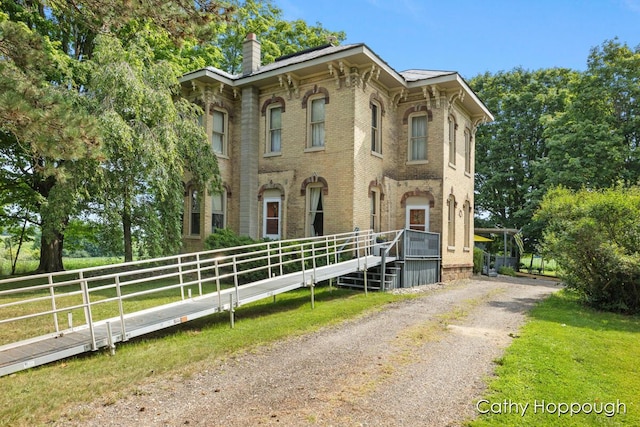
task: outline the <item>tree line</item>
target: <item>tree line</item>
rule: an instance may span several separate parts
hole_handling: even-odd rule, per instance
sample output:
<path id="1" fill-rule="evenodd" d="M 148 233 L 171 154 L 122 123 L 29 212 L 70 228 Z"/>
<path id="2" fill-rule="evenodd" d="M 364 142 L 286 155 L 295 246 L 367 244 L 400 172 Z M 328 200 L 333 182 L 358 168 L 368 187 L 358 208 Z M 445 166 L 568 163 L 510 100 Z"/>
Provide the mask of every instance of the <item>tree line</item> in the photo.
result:
<path id="1" fill-rule="evenodd" d="M 476 135 L 476 225 L 522 229 L 526 250 L 533 252 L 540 250 L 545 222 L 535 216 L 545 194 L 559 186 L 573 190 L 597 190 L 617 186 L 628 187 L 640 184 L 640 47 L 632 48 L 616 39 L 604 41 L 600 46 L 593 47 L 586 61 L 586 68 L 583 72 L 562 68 L 543 69 L 532 71 L 516 67 L 512 71 L 480 74 L 469 81 L 471 85 L 495 116 L 496 120 L 479 128 Z"/>
<path id="2" fill-rule="evenodd" d="M 286 21 L 270 0 L 254 1 L 179 0 L 175 1 L 115 2 L 104 0 L 2 0 L 0 6 L 0 234 L 8 233 L 19 246 L 37 234 L 40 240 L 39 273 L 63 270 L 62 257 L 66 231 L 77 230 L 78 218 L 97 224 L 105 251 L 123 253 L 126 260 L 132 260 L 136 245 L 145 257 L 176 253 L 181 243 L 181 218 L 183 206 L 183 177 L 187 170 L 198 187 L 214 190 L 219 186 L 217 160 L 206 143 L 207 137 L 197 121 L 203 110 L 180 97 L 179 75 L 206 66 L 215 66 L 234 74 L 240 70 L 243 38 L 250 31 L 262 39 L 263 62 L 272 62 L 276 57 L 326 43 L 329 36 L 343 41 L 346 35 L 301 21 Z"/>

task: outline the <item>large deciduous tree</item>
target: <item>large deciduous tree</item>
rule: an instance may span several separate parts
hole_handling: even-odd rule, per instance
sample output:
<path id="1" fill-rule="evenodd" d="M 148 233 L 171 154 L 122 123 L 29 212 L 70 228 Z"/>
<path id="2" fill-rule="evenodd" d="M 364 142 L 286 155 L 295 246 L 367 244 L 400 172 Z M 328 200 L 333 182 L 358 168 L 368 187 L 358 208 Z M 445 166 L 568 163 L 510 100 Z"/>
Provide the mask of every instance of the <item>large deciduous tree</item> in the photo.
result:
<path id="1" fill-rule="evenodd" d="M 86 180 L 94 177 L 100 150 L 100 132 L 96 118 L 88 114 L 85 93 L 88 77 L 86 63 L 92 58 L 96 34 L 121 31 L 132 19 L 142 16 L 157 27 L 167 31 L 176 42 L 187 36 L 202 36 L 201 29 L 211 30 L 210 24 L 226 13 L 219 2 L 204 0 L 155 1 L 143 2 L 114 2 L 103 0 L 80 0 L 72 2 L 53 0 L 6 0 L 1 3 L 0 22 L 0 152 L 2 175 L 0 185 L 8 195 L 11 213 L 32 209 L 37 210 L 42 231 L 42 239 L 39 271 L 55 271 L 63 269 L 62 252 L 65 224 L 78 210 L 88 187 Z"/>
<path id="2" fill-rule="evenodd" d="M 469 81 L 471 85 L 495 116 L 495 121 L 479 128 L 476 137 L 476 210 L 490 225 L 508 228 L 523 229 L 525 246 L 529 250 L 533 249 L 541 234 L 541 228 L 531 220 L 546 189 L 545 178 L 540 172 L 538 161 L 547 156 L 549 149 L 545 135 L 545 117 L 563 111 L 570 95 L 567 89 L 569 81 L 576 77 L 576 73 L 566 69 L 549 69 L 532 71 L 516 68 L 511 71 L 480 75 Z"/>
<path id="3" fill-rule="evenodd" d="M 49 41 L 31 30 L 23 23 L 11 22 L 2 14 L 0 21 L 0 159 L 0 184 L 4 204 L 9 205 L 4 214 L 17 213 L 25 218 L 37 213 L 42 231 L 39 271 L 54 271 L 62 269 L 62 248 L 64 227 L 69 216 L 77 210 L 83 187 L 81 183 L 85 176 L 87 163 L 99 153 L 99 140 L 96 122 L 82 106 L 82 101 L 76 91 L 68 90 L 70 83 L 69 58 L 59 53 Z"/>
<path id="4" fill-rule="evenodd" d="M 97 39 L 87 95 L 94 101 L 94 112 L 98 116 L 103 134 L 103 148 L 106 158 L 102 164 L 104 177 L 98 199 L 103 207 L 102 215 L 108 220 L 117 220 L 123 230 L 125 262 L 133 259 L 133 230 L 137 229 L 147 254 L 157 255 L 175 252 L 181 242 L 181 224 L 180 217 L 183 205 L 182 177 L 187 168 L 201 189 L 210 182 L 214 184 L 218 173 L 216 158 L 206 142 L 206 135 L 197 122 L 199 108 L 179 97 L 179 82 L 171 64 L 155 60 L 153 52 L 144 38 L 133 38 L 126 47 L 115 37 L 100 34 Z"/>
<path id="5" fill-rule="evenodd" d="M 640 178 L 640 47 L 632 49 L 616 40 L 603 42 L 602 46 L 592 49 L 587 64 L 587 70 L 572 81 L 570 87 L 571 101 L 564 110 L 548 118 L 545 135 L 548 139 L 549 153 L 542 163 L 548 186 L 561 184 L 570 188 L 605 188 L 619 181 L 632 185 L 638 183 Z"/>

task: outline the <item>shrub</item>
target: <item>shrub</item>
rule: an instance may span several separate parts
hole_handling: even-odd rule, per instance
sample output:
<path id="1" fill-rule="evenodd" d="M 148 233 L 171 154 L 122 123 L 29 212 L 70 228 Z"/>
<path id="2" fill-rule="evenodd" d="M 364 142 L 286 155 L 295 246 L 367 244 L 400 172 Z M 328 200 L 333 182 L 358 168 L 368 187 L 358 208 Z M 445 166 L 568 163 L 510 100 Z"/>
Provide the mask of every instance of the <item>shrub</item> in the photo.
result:
<path id="1" fill-rule="evenodd" d="M 498 271 L 498 273 L 503 275 L 512 276 L 512 277 L 516 276 L 515 270 L 512 267 L 508 266 L 501 266 Z"/>
<path id="2" fill-rule="evenodd" d="M 483 250 L 478 248 L 474 248 L 473 261 L 473 273 L 476 274 L 481 274 L 483 265 L 484 261 L 484 252 Z"/>
<path id="3" fill-rule="evenodd" d="M 582 190 L 575 192 L 562 188 L 551 190 L 544 198 L 536 218 L 545 222 L 543 251 L 549 256 L 555 259 L 561 276 L 568 287 L 576 290 L 583 300 L 595 308 L 626 313 L 640 313 L 640 187 L 624 188 L 618 187 L 601 191 Z"/>

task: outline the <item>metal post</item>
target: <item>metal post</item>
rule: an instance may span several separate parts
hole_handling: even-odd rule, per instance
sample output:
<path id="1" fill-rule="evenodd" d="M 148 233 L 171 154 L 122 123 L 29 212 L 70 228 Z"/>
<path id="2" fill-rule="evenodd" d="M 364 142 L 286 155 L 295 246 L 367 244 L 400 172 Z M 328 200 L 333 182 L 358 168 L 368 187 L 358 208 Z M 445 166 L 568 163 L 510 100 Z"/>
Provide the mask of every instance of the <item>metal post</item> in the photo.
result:
<path id="1" fill-rule="evenodd" d="M 300 245 L 301 255 L 301 259 L 302 277 L 302 281 L 303 285 L 306 285 L 305 270 L 305 260 L 304 243 L 301 243 Z"/>
<path id="2" fill-rule="evenodd" d="M 68 312 L 68 323 L 69 329 L 73 330 L 73 316 L 72 312 Z"/>
<path id="3" fill-rule="evenodd" d="M 381 247 L 381 290 L 385 292 L 386 261 L 386 247 L 382 246 L 384 247 Z"/>
<path id="4" fill-rule="evenodd" d="M 315 307 L 315 290 L 314 292 L 315 286 L 315 277 L 310 284 L 311 290 L 311 308 L 314 309 Z"/>
<path id="5" fill-rule="evenodd" d="M 283 264 L 282 249 L 282 245 L 281 241 L 278 241 L 279 262 L 279 268 L 281 277 L 283 274 Z"/>
<path id="6" fill-rule="evenodd" d="M 52 275 L 50 274 L 49 273 L 48 278 L 50 288 L 51 302 L 54 320 L 54 325 L 56 334 L 57 333 L 59 333 L 59 327 L 57 313 L 55 299 L 55 291 L 54 291 Z"/>
<path id="7" fill-rule="evenodd" d="M 110 352 L 110 353 L 113 357 L 115 354 L 115 345 L 113 341 L 112 331 L 111 327 L 111 324 L 108 320 L 106 323 L 107 333 L 107 341 Z"/>
<path id="8" fill-rule="evenodd" d="M 92 319 L 92 315 L 91 311 L 88 284 L 86 280 L 83 280 L 83 274 L 81 271 L 78 276 L 81 280 L 81 287 L 83 298 L 83 302 L 85 313 L 85 318 L 89 327 L 91 339 L 92 350 L 95 351 L 97 350 L 94 327 Z"/>
<path id="9" fill-rule="evenodd" d="M 238 291 L 239 283 L 238 278 L 237 263 L 237 259 L 235 255 L 234 255 L 232 259 L 233 263 L 234 279 L 234 283 L 236 295 L 236 301 L 239 301 L 239 289 Z"/>
<path id="10" fill-rule="evenodd" d="M 367 283 L 368 278 L 368 274 L 366 266 L 365 267 L 363 270 L 364 274 L 364 288 L 365 296 L 369 295 L 368 294 L 368 281 Z"/>
<path id="11" fill-rule="evenodd" d="M 127 341 L 126 334 L 126 329 L 124 317 L 124 313 L 122 295 L 121 290 L 120 279 L 117 275 L 115 279 L 117 298 L 118 296 L 119 314 L 120 312 L 121 329 L 122 341 Z"/>
<path id="12" fill-rule="evenodd" d="M 266 277 L 270 278 L 272 277 L 271 268 L 271 258 L 270 247 L 270 243 L 267 243 L 267 254 L 268 272 L 268 276 Z"/>
<path id="13" fill-rule="evenodd" d="M 219 273 L 219 264 L 218 258 L 214 259 L 215 270 L 216 280 L 216 288 L 218 296 L 218 312 L 222 311 L 221 292 L 220 282 Z"/>
<path id="14" fill-rule="evenodd" d="M 230 294 L 229 297 L 230 301 L 229 303 L 230 323 L 232 330 L 235 326 L 234 312 L 233 301 L 233 294 Z"/>
<path id="15" fill-rule="evenodd" d="M 183 274 L 181 261 L 181 257 L 178 257 L 178 265 L 179 279 L 181 294 L 181 299 L 184 300 Z"/>
<path id="16" fill-rule="evenodd" d="M 197 268 L 197 273 L 199 289 L 199 295 L 201 296 L 203 295 L 202 288 L 201 270 L 200 257 L 200 253 L 196 254 Z"/>

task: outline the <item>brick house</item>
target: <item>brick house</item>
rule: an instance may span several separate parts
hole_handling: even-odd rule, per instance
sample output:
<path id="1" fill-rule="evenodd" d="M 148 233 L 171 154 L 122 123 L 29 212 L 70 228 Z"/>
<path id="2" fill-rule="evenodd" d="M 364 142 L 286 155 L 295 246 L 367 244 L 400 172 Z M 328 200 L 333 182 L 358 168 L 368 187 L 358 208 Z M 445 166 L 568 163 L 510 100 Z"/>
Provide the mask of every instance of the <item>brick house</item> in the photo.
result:
<path id="1" fill-rule="evenodd" d="M 211 66 L 189 73 L 181 78 L 184 96 L 202 106 L 206 113 L 202 121 L 218 159 L 224 190 L 217 194 L 202 194 L 185 178 L 184 248 L 189 251 L 202 250 L 204 239 L 217 227 L 227 227 L 240 234 L 258 238 L 287 239 L 352 231 L 356 227 L 381 231 L 409 228 L 441 233 L 442 280 L 470 276 L 473 263 L 474 137 L 478 125 L 494 119 L 491 114 L 457 72 L 413 70 L 398 73 L 364 44 L 328 45 L 285 56 L 266 66 L 260 63 L 260 43 L 252 33 L 244 40 L 242 73 L 234 76 Z"/>

